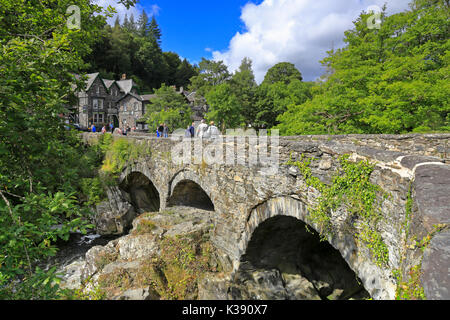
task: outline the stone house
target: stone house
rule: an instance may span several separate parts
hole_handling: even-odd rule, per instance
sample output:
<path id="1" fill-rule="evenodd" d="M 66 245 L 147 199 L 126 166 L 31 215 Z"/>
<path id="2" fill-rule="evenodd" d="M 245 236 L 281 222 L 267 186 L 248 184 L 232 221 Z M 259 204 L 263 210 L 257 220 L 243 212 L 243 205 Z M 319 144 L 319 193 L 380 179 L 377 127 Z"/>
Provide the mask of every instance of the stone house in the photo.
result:
<path id="1" fill-rule="evenodd" d="M 137 127 L 137 121 L 143 117 L 145 113 L 145 106 L 143 97 L 132 93 L 128 93 L 118 100 L 117 102 L 119 117 L 119 122 L 121 127 Z"/>
<path id="2" fill-rule="evenodd" d="M 156 95 L 140 95 L 137 87 L 134 81 L 130 79 L 126 79 L 126 75 L 122 76 L 121 80 L 116 80 L 102 79 L 99 73 L 93 73 L 87 75 L 86 85 L 85 89 L 76 92 L 77 100 L 77 105 L 71 107 L 69 113 L 69 118 L 70 122 L 78 124 L 82 128 L 88 128 L 93 124 L 98 127 L 112 123 L 116 127 L 135 127 L 140 130 L 148 130 L 147 124 L 139 121 L 144 115 L 146 111 L 146 107 Z M 203 106 L 197 106 L 198 99 L 196 99 L 195 92 L 190 93 L 181 89 L 177 92 L 183 95 L 193 110 L 193 121 L 198 122 L 202 119 L 204 114 L 208 109 Z"/>

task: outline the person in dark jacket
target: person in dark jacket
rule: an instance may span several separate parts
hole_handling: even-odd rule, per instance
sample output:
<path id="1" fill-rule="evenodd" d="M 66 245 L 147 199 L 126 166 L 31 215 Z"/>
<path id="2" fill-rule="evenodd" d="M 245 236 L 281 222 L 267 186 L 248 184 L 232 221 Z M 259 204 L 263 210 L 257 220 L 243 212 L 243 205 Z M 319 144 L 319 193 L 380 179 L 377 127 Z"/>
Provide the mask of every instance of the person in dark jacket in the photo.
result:
<path id="1" fill-rule="evenodd" d="M 163 134 L 164 128 L 163 124 L 160 124 L 157 130 L 159 134 L 159 137 L 163 137 Z"/>
<path id="2" fill-rule="evenodd" d="M 190 134 L 191 134 L 191 138 L 194 138 L 195 136 L 195 123 L 193 122 L 189 128 Z"/>

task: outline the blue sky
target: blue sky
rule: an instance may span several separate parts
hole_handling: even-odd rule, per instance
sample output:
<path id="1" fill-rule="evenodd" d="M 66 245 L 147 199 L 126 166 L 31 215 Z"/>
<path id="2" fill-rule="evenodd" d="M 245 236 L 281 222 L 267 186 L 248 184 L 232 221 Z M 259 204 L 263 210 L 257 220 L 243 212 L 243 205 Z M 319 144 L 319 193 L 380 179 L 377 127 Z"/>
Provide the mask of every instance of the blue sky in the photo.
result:
<path id="1" fill-rule="evenodd" d="M 229 42 L 236 33 L 245 29 L 245 26 L 240 19 L 241 9 L 249 0 L 244 0 L 208 1 L 204 0 L 196 1 L 145 1 L 141 0 L 139 4 L 148 12 L 152 12 L 155 4 L 158 6 L 156 17 L 163 34 L 162 41 L 162 49 L 165 51 L 173 51 L 184 57 L 188 58 L 193 63 L 201 61 L 201 57 L 212 58 L 212 50 L 224 50 L 228 48 Z M 257 3 L 263 2 L 261 1 L 251 1 Z"/>
<path id="2" fill-rule="evenodd" d="M 198 63 L 203 56 L 208 59 L 223 60 L 231 72 L 235 71 L 244 57 L 250 58 L 253 62 L 253 68 L 257 82 L 261 82 L 268 69 L 279 62 L 291 62 L 300 70 L 305 80 L 312 81 L 321 76 L 325 71 L 320 62 L 332 47 L 339 48 L 343 46 L 344 32 L 352 28 L 352 23 L 362 11 L 368 11 L 370 7 L 381 8 L 386 2 L 388 15 L 406 10 L 411 0 L 211 0 L 173 1 L 163 0 L 141 0 L 128 13 L 133 12 L 136 20 L 143 8 L 150 16 L 154 13 L 162 31 L 162 50 L 175 52 L 192 63 Z M 95 0 L 102 5 L 110 4 L 116 7 L 119 17 L 123 18 L 126 10 L 116 5 L 116 0 Z"/>

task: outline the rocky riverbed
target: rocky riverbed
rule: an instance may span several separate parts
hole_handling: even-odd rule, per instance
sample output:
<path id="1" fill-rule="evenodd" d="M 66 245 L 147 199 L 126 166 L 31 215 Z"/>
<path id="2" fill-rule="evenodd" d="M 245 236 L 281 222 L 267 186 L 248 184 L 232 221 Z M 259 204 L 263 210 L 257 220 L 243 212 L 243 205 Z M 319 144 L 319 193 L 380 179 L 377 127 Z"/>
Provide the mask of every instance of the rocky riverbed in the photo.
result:
<path id="1" fill-rule="evenodd" d="M 210 239 L 214 231 L 212 216 L 215 212 L 187 207 L 175 207 L 156 213 L 145 213 L 134 219 L 131 230 L 127 235 L 106 242 L 105 237 L 91 236 L 91 241 L 101 241 L 88 250 L 85 255 L 80 255 L 80 250 L 75 253 L 61 265 L 60 270 L 63 274 L 61 284 L 63 288 L 77 289 L 87 296 L 94 291 L 97 298 L 112 300 L 140 300 L 179 299 L 226 300 L 259 299 L 308 300 L 333 299 L 363 299 L 369 296 L 356 277 L 335 251 L 321 243 L 311 241 L 312 235 L 305 231 L 304 226 L 282 218 L 276 225 L 258 231 L 254 236 L 237 272 L 230 274 L 223 273 L 214 252 Z M 84 243 L 90 238 L 84 238 L 80 245 L 92 245 Z M 71 254 L 70 250 L 62 250 L 62 254 Z"/>
<path id="2" fill-rule="evenodd" d="M 198 281 L 202 275 L 212 272 L 217 272 L 218 266 L 215 261 L 210 241 L 210 234 L 214 227 L 210 216 L 212 212 L 193 208 L 177 207 L 156 213 L 145 213 L 136 218 L 129 234 L 111 241 L 106 244 L 92 247 L 84 257 L 62 266 L 60 270 L 64 275 L 61 282 L 61 287 L 73 289 L 81 289 L 86 293 L 94 290 L 102 292 L 104 299 L 144 300 L 149 299 L 198 299 Z"/>

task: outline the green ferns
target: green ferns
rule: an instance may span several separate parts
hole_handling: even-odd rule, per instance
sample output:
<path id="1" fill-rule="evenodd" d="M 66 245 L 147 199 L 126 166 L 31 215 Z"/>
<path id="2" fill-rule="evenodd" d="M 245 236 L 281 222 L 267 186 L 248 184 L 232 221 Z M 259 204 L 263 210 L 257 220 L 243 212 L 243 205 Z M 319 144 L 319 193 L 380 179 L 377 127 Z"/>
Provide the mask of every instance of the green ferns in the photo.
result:
<path id="1" fill-rule="evenodd" d="M 286 165 L 294 165 L 299 169 L 303 176 L 308 187 L 312 187 L 320 193 L 315 206 L 309 210 L 309 219 L 318 227 L 323 241 L 328 236 L 332 235 L 333 231 L 331 221 L 331 214 L 344 206 L 349 215 L 348 220 L 351 228 L 355 233 L 355 237 L 369 248 L 375 263 L 379 266 L 387 264 L 389 256 L 387 247 L 377 229 L 378 224 L 381 218 L 381 215 L 377 201 L 377 193 L 381 192 L 381 188 L 375 185 L 370 182 L 370 176 L 375 167 L 367 161 L 363 161 L 356 163 L 349 161 L 349 155 L 345 155 L 339 158 L 340 167 L 333 177 L 330 185 L 324 184 L 319 178 L 312 176 L 311 166 L 312 159 L 304 159 L 302 155 L 301 161 L 293 162 L 291 158 Z"/>
<path id="2" fill-rule="evenodd" d="M 98 140 L 101 147 L 106 153 L 105 159 L 101 168 L 101 173 L 112 176 L 112 177 L 116 177 L 121 173 L 128 163 L 133 161 L 149 153 L 144 144 L 139 144 L 135 142 L 131 142 L 125 138 L 119 138 L 115 139 L 111 138 L 103 138 L 104 140 Z M 105 137 L 109 136 L 108 133 Z"/>

